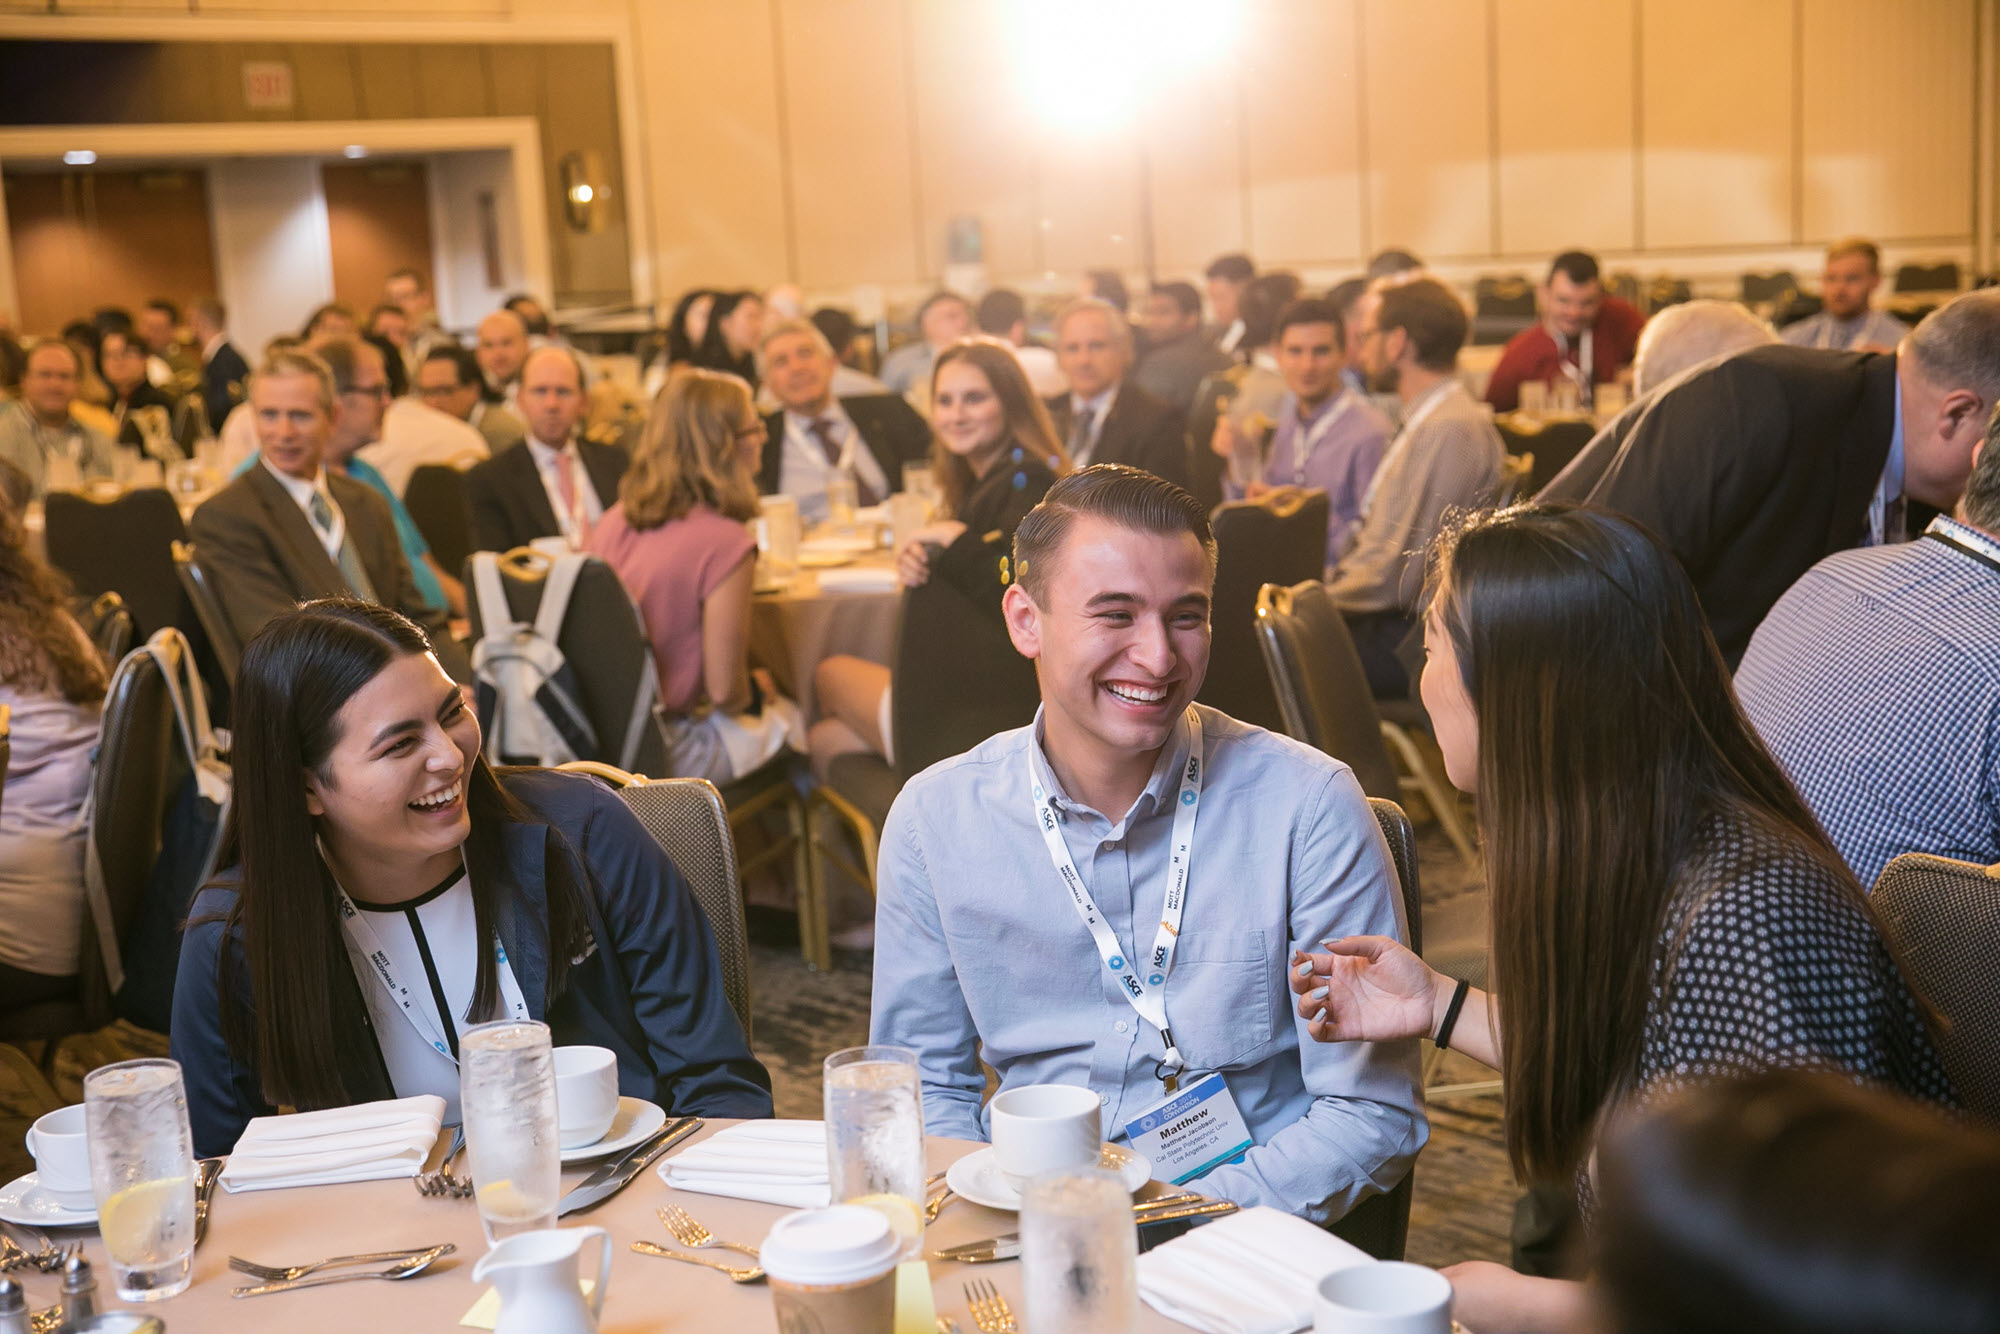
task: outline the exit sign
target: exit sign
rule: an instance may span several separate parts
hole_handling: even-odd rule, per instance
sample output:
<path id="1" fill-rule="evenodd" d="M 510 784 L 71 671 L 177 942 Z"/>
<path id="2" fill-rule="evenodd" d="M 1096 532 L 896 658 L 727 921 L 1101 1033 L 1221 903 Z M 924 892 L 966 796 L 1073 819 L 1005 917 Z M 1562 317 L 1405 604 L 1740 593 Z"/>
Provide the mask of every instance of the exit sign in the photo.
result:
<path id="1" fill-rule="evenodd" d="M 294 87 L 292 66 L 285 61 L 248 61 L 241 66 L 246 107 L 251 110 L 288 111 L 294 107 Z"/>

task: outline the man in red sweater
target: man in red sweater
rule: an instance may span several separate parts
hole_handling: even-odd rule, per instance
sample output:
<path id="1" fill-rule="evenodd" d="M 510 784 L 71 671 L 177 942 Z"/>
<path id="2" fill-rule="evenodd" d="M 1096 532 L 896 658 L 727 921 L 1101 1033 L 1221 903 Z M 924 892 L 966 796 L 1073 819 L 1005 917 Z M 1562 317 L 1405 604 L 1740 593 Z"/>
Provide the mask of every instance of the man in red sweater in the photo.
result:
<path id="1" fill-rule="evenodd" d="M 1486 397 L 1496 411 L 1512 411 L 1518 406 L 1519 388 L 1525 382 L 1557 383 L 1566 378 L 1578 385 L 1580 404 L 1586 412 L 1592 407 L 1595 385 L 1617 381 L 1633 360 L 1644 317 L 1632 304 L 1603 292 L 1597 260 L 1587 252 L 1573 251 L 1558 255 L 1539 294 L 1542 321 L 1508 341 L 1488 385 Z"/>

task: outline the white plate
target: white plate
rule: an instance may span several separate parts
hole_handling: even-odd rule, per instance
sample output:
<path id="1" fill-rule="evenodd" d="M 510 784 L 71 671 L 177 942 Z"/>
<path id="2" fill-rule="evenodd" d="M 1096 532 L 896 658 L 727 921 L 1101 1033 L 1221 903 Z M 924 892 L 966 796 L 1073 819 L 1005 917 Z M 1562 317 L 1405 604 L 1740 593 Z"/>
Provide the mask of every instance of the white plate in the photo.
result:
<path id="1" fill-rule="evenodd" d="M 95 1205 L 79 1209 L 65 1205 L 40 1188 L 37 1174 L 32 1172 L 0 1188 L 0 1220 L 32 1226 L 79 1226 L 96 1224 L 98 1217 Z"/>
<path id="2" fill-rule="evenodd" d="M 1020 1194 L 1000 1171 L 993 1151 L 990 1146 L 958 1159 L 947 1169 L 946 1184 L 957 1194 L 968 1201 L 998 1210 L 1017 1211 L 1020 1206 Z M 1152 1165 L 1146 1157 L 1124 1146 L 1107 1143 L 1103 1147 L 1105 1155 L 1115 1159 L 1122 1183 L 1129 1192 L 1138 1192 L 1152 1177 Z"/>
<path id="3" fill-rule="evenodd" d="M 617 1113 L 603 1137 L 591 1143 L 561 1150 L 561 1162 L 573 1163 L 606 1156 L 633 1147 L 664 1126 L 667 1118 L 665 1111 L 656 1104 L 643 1099 L 621 1096 Z"/>

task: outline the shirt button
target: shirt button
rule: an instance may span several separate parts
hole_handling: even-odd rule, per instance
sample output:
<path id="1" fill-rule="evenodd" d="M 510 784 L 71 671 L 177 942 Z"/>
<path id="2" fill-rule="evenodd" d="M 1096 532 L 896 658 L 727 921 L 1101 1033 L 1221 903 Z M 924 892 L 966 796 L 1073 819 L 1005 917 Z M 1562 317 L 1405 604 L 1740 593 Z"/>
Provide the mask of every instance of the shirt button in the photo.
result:
<path id="1" fill-rule="evenodd" d="M 1100 1106 L 1108 1106 L 1108 1095 L 1100 1094 Z"/>
<path id="2" fill-rule="evenodd" d="M 1101 850 L 1107 852 L 1113 851 L 1117 846 L 1114 841 L 1106 841 L 1101 844 Z"/>
<path id="3" fill-rule="evenodd" d="M 1123 1020 L 1115 1021 L 1114 1027 L 1116 1032 L 1123 1034 L 1129 1031 L 1129 1024 Z"/>

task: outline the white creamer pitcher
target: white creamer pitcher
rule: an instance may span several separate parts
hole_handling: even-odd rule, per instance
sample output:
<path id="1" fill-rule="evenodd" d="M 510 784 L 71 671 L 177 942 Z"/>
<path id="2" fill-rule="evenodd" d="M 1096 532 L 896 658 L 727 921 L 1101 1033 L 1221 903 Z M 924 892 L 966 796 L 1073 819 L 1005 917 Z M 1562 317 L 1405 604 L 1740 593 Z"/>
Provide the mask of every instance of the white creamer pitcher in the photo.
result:
<path id="1" fill-rule="evenodd" d="M 501 1303 L 494 1334 L 596 1334 L 608 1281 L 613 1252 L 608 1233 L 602 1226 L 572 1229 L 552 1229 L 520 1233 L 498 1243 L 476 1263 L 472 1276 L 475 1282 L 491 1282 L 498 1291 Z M 577 1256 L 583 1244 L 594 1237 L 600 1241 L 600 1263 L 596 1284 L 587 1302 L 578 1281 Z"/>

